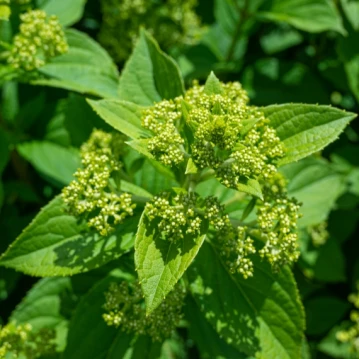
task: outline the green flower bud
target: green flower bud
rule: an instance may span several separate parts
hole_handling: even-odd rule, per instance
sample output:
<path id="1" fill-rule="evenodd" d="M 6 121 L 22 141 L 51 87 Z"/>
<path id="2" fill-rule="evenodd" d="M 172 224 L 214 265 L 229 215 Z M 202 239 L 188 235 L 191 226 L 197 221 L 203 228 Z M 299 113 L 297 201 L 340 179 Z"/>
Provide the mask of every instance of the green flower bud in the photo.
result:
<path id="1" fill-rule="evenodd" d="M 43 10 L 33 10 L 21 15 L 20 33 L 15 36 L 11 53 L 8 59 L 9 64 L 15 68 L 27 71 L 32 71 L 37 69 L 46 64 L 51 58 L 65 53 L 69 50 L 64 33 L 60 24 L 56 16 L 48 16 Z"/>

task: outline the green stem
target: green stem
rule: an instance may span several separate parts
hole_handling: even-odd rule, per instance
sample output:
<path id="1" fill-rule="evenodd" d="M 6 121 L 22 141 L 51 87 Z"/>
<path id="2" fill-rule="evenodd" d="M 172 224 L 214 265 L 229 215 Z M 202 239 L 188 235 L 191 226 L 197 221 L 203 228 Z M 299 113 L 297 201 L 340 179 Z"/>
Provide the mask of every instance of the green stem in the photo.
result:
<path id="1" fill-rule="evenodd" d="M 249 0 L 245 0 L 243 6 L 240 10 L 235 0 L 235 2 L 236 6 L 239 11 L 239 17 L 232 40 L 231 44 L 226 57 L 226 62 L 230 62 L 232 60 L 236 47 L 238 41 L 243 27 L 248 17 L 248 14 Z"/>

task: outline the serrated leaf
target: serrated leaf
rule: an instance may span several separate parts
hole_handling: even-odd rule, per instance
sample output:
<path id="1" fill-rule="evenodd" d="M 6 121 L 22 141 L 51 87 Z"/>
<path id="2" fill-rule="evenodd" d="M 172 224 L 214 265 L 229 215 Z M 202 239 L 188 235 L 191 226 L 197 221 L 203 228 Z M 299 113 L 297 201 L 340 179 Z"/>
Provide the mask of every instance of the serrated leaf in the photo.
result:
<path id="1" fill-rule="evenodd" d="M 263 196 L 260 184 L 259 183 L 259 182 L 253 179 L 248 179 L 246 183 L 239 183 L 237 186 L 238 191 L 246 193 L 259 198 L 263 200 Z"/>
<path id="2" fill-rule="evenodd" d="M 50 142 L 43 142 L 33 141 L 31 142 L 26 142 L 18 145 L 17 148 L 22 157 L 29 161 L 39 172 L 57 181 L 62 185 L 67 184 L 74 179 L 73 175 L 81 165 L 80 157 L 77 149 L 70 148 L 66 148 Z"/>
<path id="3" fill-rule="evenodd" d="M 204 92 L 209 95 L 214 94 L 221 94 L 223 93 L 223 89 L 221 83 L 218 78 L 217 78 L 213 72 L 211 72 L 206 81 L 204 88 Z"/>
<path id="4" fill-rule="evenodd" d="M 188 275 L 191 291 L 199 308 L 220 336 L 237 349 L 250 355 L 262 358 L 278 358 L 285 359 L 300 358 L 304 327 L 304 313 L 293 276 L 289 268 L 285 267 L 277 274 L 273 273 L 268 264 L 254 258 L 255 274 L 253 278 L 245 279 L 239 274 L 230 274 L 210 244 L 204 243 L 193 265 L 189 268 Z"/>
<path id="5" fill-rule="evenodd" d="M 147 313 L 151 313 L 163 300 L 182 276 L 197 254 L 205 238 L 205 235 L 195 237 L 187 235 L 181 240 L 177 242 L 173 242 L 168 239 L 162 239 L 158 228 L 148 219 L 145 210 L 141 218 L 136 236 L 135 245 L 135 263 L 143 293 L 145 297 Z"/>
<path id="6" fill-rule="evenodd" d="M 141 126 L 141 119 L 143 108 L 142 107 L 130 102 L 119 100 L 103 100 L 95 101 L 88 99 L 87 101 L 97 114 L 106 122 L 114 128 L 132 139 L 138 139 L 142 137 L 147 137 L 149 133 L 146 129 Z"/>
<path id="7" fill-rule="evenodd" d="M 0 258 L 0 265 L 17 270 L 30 275 L 42 277 L 68 275 L 84 272 L 97 268 L 118 257 L 132 248 L 138 218 L 132 217 L 127 220 L 112 234 L 106 237 L 101 237 L 96 233 L 87 233 L 85 225 L 78 222 L 77 218 L 67 213 L 62 198 L 58 196 L 42 209 L 32 222 Z"/>
<path id="8" fill-rule="evenodd" d="M 347 33 L 343 26 L 341 17 L 334 2 L 326 0 L 272 0 L 269 11 L 258 12 L 258 16 L 273 21 L 287 23 L 301 30 L 316 33 L 331 30 L 336 31 L 344 35 Z"/>
<path id="9" fill-rule="evenodd" d="M 299 219 L 298 224 L 301 229 L 311 225 L 315 225 L 326 220 L 330 212 L 334 207 L 336 201 L 345 190 L 344 176 L 336 172 L 332 167 L 330 163 L 323 159 L 311 158 L 307 158 L 296 163 L 292 163 L 282 167 L 281 171 L 289 181 L 288 188 L 289 196 L 294 197 L 302 204 L 300 211 L 304 217 Z"/>
<path id="10" fill-rule="evenodd" d="M 287 149 L 285 157 L 278 163 L 281 165 L 296 161 L 308 156 L 313 153 L 319 151 L 338 138 L 340 134 L 348 124 L 352 120 L 358 115 L 328 106 L 311 105 L 303 104 L 284 104 L 282 105 L 274 105 L 261 108 L 265 115 L 270 121 L 270 126 L 276 130 L 277 134 Z"/>
<path id="11" fill-rule="evenodd" d="M 85 5 L 88 0 L 60 0 L 62 1 L 54 0 L 37 0 L 39 7 L 43 10 L 49 15 L 53 15 L 57 16 L 60 22 L 64 26 L 70 26 L 77 22 L 82 17 Z"/>
<path id="12" fill-rule="evenodd" d="M 67 29 L 65 33 L 69 46 L 68 53 L 56 57 L 52 59 L 38 71 L 48 78 L 32 80 L 32 84 L 42 85 L 56 87 L 105 98 L 117 98 L 118 76 L 117 69 L 111 58 L 101 46 L 87 35 L 74 29 Z"/>
<path id="13" fill-rule="evenodd" d="M 139 105 L 147 106 L 164 99 L 171 99 L 183 95 L 184 91 L 184 86 L 181 74 L 177 65 L 171 57 L 162 52 L 154 39 L 144 30 L 142 30 L 138 41 L 130 58 L 126 64 L 120 78 L 119 95 L 121 99 L 133 102 Z"/>
<path id="14" fill-rule="evenodd" d="M 198 168 L 197 167 L 193 161 L 192 158 L 190 158 L 187 163 L 185 174 L 196 174 L 198 172 Z"/>

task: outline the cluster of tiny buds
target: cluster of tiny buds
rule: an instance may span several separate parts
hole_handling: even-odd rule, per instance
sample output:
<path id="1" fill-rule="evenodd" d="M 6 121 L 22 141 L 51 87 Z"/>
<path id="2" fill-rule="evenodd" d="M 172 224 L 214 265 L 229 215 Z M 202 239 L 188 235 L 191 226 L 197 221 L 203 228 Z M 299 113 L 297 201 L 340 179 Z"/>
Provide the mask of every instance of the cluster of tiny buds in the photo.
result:
<path id="1" fill-rule="evenodd" d="M 20 32 L 15 36 L 10 56 L 8 58 L 8 63 L 17 69 L 21 69 L 27 71 L 33 71 L 43 66 L 53 57 L 66 53 L 68 50 L 68 45 L 62 28 L 56 16 L 48 16 L 43 10 L 33 10 L 20 15 L 21 22 L 20 27 Z"/>
<path id="2" fill-rule="evenodd" d="M 260 256 L 267 259 L 274 269 L 278 269 L 279 267 L 287 264 L 291 264 L 297 261 L 299 257 L 298 245 L 297 222 L 300 217 L 299 211 L 300 205 L 295 198 L 288 198 L 286 190 L 284 177 L 277 172 L 270 180 L 263 185 L 264 189 L 264 201 L 258 201 L 257 210 L 257 221 L 262 234 L 262 238 L 266 240 L 264 247 L 259 252 Z"/>
<path id="3" fill-rule="evenodd" d="M 119 283 L 111 283 L 109 289 L 105 294 L 106 301 L 104 307 L 106 313 L 102 315 L 107 325 L 118 327 L 124 332 L 150 336 L 153 341 L 162 341 L 171 335 L 182 318 L 182 309 L 186 293 L 184 289 L 181 285 L 177 285 L 154 311 L 150 315 L 146 315 L 145 304 L 139 282 L 131 282 L 123 281 Z"/>
<path id="4" fill-rule="evenodd" d="M 223 94 L 207 94 L 204 87 L 197 84 L 187 91 L 184 97 L 179 97 L 172 101 L 164 100 L 145 110 L 142 119 L 142 126 L 153 132 L 154 136 L 148 140 L 148 149 L 156 159 L 168 166 L 177 166 L 190 156 L 198 169 L 210 168 L 215 171 L 216 175 L 225 186 L 232 188 L 236 188 L 248 178 L 262 179 L 267 180 L 276 173 L 276 161 L 284 156 L 284 147 L 274 129 L 268 125 L 268 121 L 260 111 L 253 107 L 247 105 L 248 97 L 238 82 L 237 83 L 222 84 Z M 190 128 L 193 133 L 193 139 L 189 145 L 181 134 L 182 128 Z"/>
<path id="5" fill-rule="evenodd" d="M 353 323 L 353 325 L 346 330 L 341 330 L 336 333 L 336 337 L 340 342 L 349 343 L 351 344 L 351 348 L 357 358 L 359 355 L 359 281 L 357 284 L 357 293 L 352 293 L 347 299 L 355 306 L 357 310 L 352 310 L 350 314 L 350 318 Z"/>
<path id="6" fill-rule="evenodd" d="M 254 241 L 247 234 L 247 227 L 240 226 L 238 227 L 227 227 L 227 230 L 218 236 L 218 242 L 220 246 L 220 253 L 225 258 L 227 266 L 232 273 L 239 273 L 246 279 L 253 276 L 254 270 L 253 263 L 249 256 L 256 253 L 256 249 L 254 245 Z"/>
<path id="7" fill-rule="evenodd" d="M 327 229 L 328 223 L 324 221 L 316 225 L 313 225 L 307 228 L 308 233 L 310 236 L 312 240 L 313 246 L 318 247 L 324 245 L 329 237 L 329 233 Z"/>
<path id="8" fill-rule="evenodd" d="M 120 169 L 121 165 L 119 158 L 122 149 L 123 141 L 120 135 L 106 133 L 102 131 L 95 130 L 88 141 L 81 148 L 82 167 L 75 174 L 76 179 L 63 189 L 62 193 L 62 197 L 70 212 L 77 216 L 85 216 L 89 226 L 97 230 L 102 236 L 106 236 L 113 231 L 116 225 L 122 223 L 125 218 L 132 215 L 135 206 L 132 202 L 132 198 L 130 194 L 126 193 L 119 193 L 117 187 L 113 178 Z"/>
<path id="9" fill-rule="evenodd" d="M 228 215 L 224 213 L 224 208 L 215 197 L 208 197 L 203 200 L 195 192 L 183 193 L 173 196 L 169 193 L 165 193 L 154 197 L 152 201 L 146 204 L 146 214 L 150 221 L 155 221 L 165 240 L 176 241 L 182 239 L 187 235 L 195 236 L 201 234 L 203 221 L 206 220 L 218 231 L 224 228 L 229 223 L 229 219 Z"/>
<path id="10" fill-rule="evenodd" d="M 40 357 L 54 354 L 56 346 L 54 342 L 55 334 L 54 330 L 46 328 L 41 329 L 35 333 L 31 325 L 27 323 L 18 325 L 14 322 L 12 322 L 0 328 L 0 359 L 17 358 L 35 359 Z"/>

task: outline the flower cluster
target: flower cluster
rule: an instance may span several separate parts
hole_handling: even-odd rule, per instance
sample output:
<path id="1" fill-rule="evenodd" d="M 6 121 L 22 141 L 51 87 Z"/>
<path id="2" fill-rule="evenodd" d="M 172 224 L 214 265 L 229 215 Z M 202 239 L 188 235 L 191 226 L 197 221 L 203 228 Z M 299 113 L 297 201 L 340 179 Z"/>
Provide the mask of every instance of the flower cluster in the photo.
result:
<path id="1" fill-rule="evenodd" d="M 192 192 L 188 193 L 181 193 L 173 197 L 170 193 L 165 193 L 154 197 L 154 199 L 146 204 L 146 213 L 150 221 L 154 221 L 161 232 L 164 239 L 172 241 L 177 241 L 183 238 L 186 234 L 195 235 L 199 235 L 203 229 L 202 225 L 205 220 L 217 230 L 221 230 L 229 223 L 229 219 L 228 215 L 224 213 L 224 209 L 215 197 L 209 197 L 205 199 L 200 199 L 196 193 Z"/>
<path id="2" fill-rule="evenodd" d="M 321 223 L 311 226 L 307 228 L 309 234 L 312 240 L 313 245 L 317 247 L 324 245 L 329 237 L 329 233 L 327 229 L 328 223 L 326 222 L 321 222 Z"/>
<path id="3" fill-rule="evenodd" d="M 146 110 L 142 118 L 142 125 L 153 132 L 154 136 L 148 141 L 148 149 L 160 162 L 170 166 L 178 165 L 190 156 L 198 169 L 211 168 L 224 185 L 231 188 L 237 188 L 240 183 L 244 183 L 249 178 L 262 179 L 267 180 L 276 173 L 276 161 L 284 156 L 284 148 L 274 129 L 270 127 L 264 115 L 254 107 L 248 106 L 248 96 L 239 83 L 222 84 L 222 93 L 208 94 L 204 86 L 195 85 L 185 93 L 184 98 L 180 97 L 172 101 L 165 100 Z M 180 133 L 185 125 L 193 131 L 193 140 L 191 144 L 186 144 Z"/>
<path id="4" fill-rule="evenodd" d="M 0 328 L 0 359 L 3 359 L 15 357 L 24 357 L 28 359 L 33 359 L 38 358 L 43 355 L 53 354 L 55 351 L 55 344 L 53 340 L 55 335 L 54 330 L 44 328 L 36 333 L 33 332 L 30 324 L 17 325 L 14 323 L 10 323 L 5 326 Z M 11 352 L 12 356 L 8 356 Z"/>
<path id="5" fill-rule="evenodd" d="M 151 337 L 153 341 L 161 341 L 166 338 L 170 337 L 172 333 L 182 318 L 182 308 L 184 303 L 185 291 L 179 284 L 174 289 L 151 314 L 146 316 L 145 304 L 139 282 L 131 283 L 124 281 L 120 283 L 112 283 L 109 288 L 108 292 L 105 293 L 106 301 L 104 307 L 106 312 L 103 316 L 106 323 L 110 326 L 120 327 L 121 330 L 128 333 L 134 333 L 138 335 L 147 335 Z"/>
<path id="6" fill-rule="evenodd" d="M 100 41 L 116 61 L 121 62 L 127 59 L 131 51 L 138 34 L 140 27 L 143 26 L 152 33 L 162 48 L 166 49 L 173 45 L 184 44 L 192 44 L 198 39 L 201 33 L 200 22 L 194 10 L 198 0 L 185 0 L 181 1 L 173 0 L 101 0 L 103 17 L 102 26 L 99 36 Z"/>
<path id="7" fill-rule="evenodd" d="M 276 173 L 271 179 L 263 184 L 264 192 L 263 190 L 264 200 L 259 202 L 257 209 L 257 219 L 259 227 L 261 231 L 261 237 L 266 241 L 264 246 L 259 252 L 260 256 L 267 259 L 274 269 L 278 269 L 279 267 L 287 264 L 291 264 L 297 261 L 300 253 L 298 249 L 297 221 L 300 216 L 299 211 L 300 205 L 295 198 L 289 198 L 286 192 L 286 182 L 284 178 L 280 173 Z"/>
<path id="8" fill-rule="evenodd" d="M 350 343 L 353 351 L 359 357 L 359 281 L 357 284 L 357 292 L 350 295 L 348 299 L 358 310 L 352 310 L 350 314 L 350 318 L 353 324 L 349 329 L 340 331 L 336 333 L 336 338 L 340 341 L 346 343 Z"/>
<path id="9" fill-rule="evenodd" d="M 76 179 L 63 189 L 62 197 L 70 212 L 77 216 L 86 215 L 88 225 L 94 228 L 102 235 L 108 235 L 114 228 L 114 226 L 120 223 L 128 216 L 132 216 L 135 206 L 132 202 L 131 195 L 127 193 L 118 193 L 116 182 L 116 176 L 122 167 L 119 158 L 122 152 L 123 142 L 121 135 L 105 133 L 104 131 L 95 130 L 88 141 L 81 147 L 81 155 L 83 168 L 79 169 L 74 175 Z"/>
<path id="10" fill-rule="evenodd" d="M 48 16 L 43 10 L 34 10 L 20 15 L 21 22 L 19 34 L 15 36 L 12 49 L 8 61 L 14 68 L 28 71 L 32 71 L 39 68 L 44 65 L 52 58 L 65 53 L 69 50 L 64 33 L 60 24 L 56 16 Z"/>
<path id="11" fill-rule="evenodd" d="M 256 253 L 256 250 L 253 239 L 247 234 L 247 227 L 243 226 L 235 227 L 226 227 L 227 230 L 223 233 L 220 233 L 217 238 L 220 245 L 220 253 L 226 260 L 226 264 L 231 272 L 234 273 L 238 272 L 246 279 L 253 276 L 254 270 L 252 261 L 249 256 Z"/>

